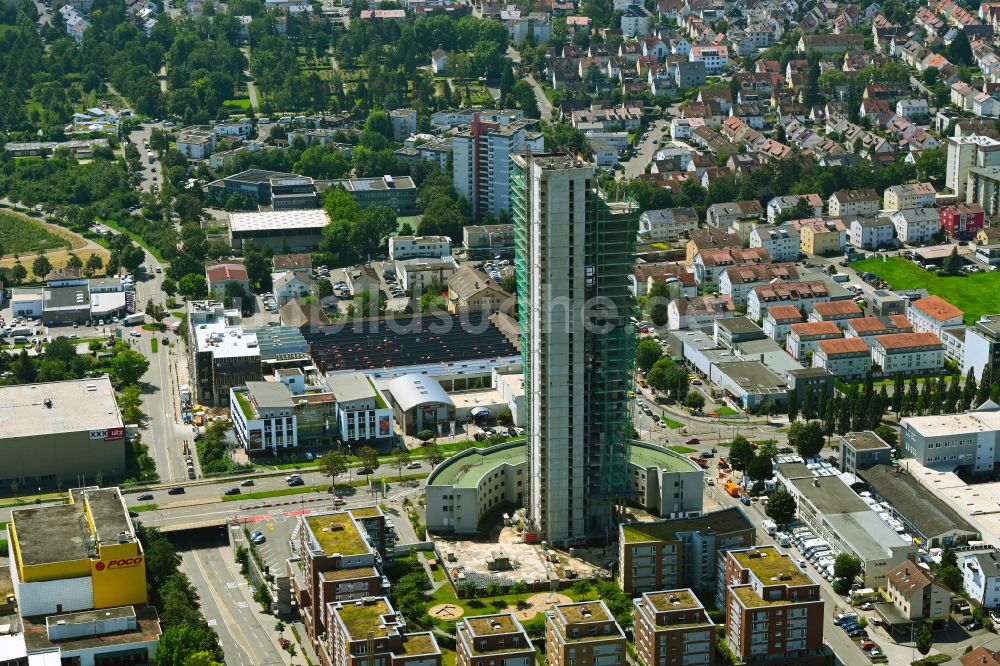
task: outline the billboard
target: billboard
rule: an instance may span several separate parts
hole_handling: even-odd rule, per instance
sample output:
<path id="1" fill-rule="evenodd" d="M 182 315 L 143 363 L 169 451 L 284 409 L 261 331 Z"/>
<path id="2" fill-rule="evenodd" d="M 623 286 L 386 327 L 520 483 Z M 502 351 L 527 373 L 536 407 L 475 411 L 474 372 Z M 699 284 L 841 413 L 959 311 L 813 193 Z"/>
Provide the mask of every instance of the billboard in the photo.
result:
<path id="1" fill-rule="evenodd" d="M 388 437 L 391 433 L 391 420 L 390 416 L 386 415 L 379 416 L 379 437 Z"/>
<path id="2" fill-rule="evenodd" d="M 112 427 L 114 428 L 96 429 L 89 430 L 89 438 L 93 441 L 101 440 L 106 441 L 112 441 L 124 439 L 125 432 L 123 427 Z"/>

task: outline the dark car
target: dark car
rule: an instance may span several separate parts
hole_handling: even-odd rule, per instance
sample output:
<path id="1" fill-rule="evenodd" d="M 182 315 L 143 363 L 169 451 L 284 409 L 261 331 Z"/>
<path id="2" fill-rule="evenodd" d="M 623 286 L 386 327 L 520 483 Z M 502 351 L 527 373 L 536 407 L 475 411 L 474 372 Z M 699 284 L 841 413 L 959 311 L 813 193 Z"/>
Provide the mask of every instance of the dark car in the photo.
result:
<path id="1" fill-rule="evenodd" d="M 295 477 L 287 481 L 288 486 L 300 486 L 304 485 L 304 480 L 300 477 Z"/>
<path id="2" fill-rule="evenodd" d="M 146 501 L 153 500 L 154 498 L 153 494 L 149 493 L 144 493 L 137 496 L 137 500 L 142 501 Z"/>
<path id="3" fill-rule="evenodd" d="M 227 490 L 224 494 L 227 496 L 237 495 L 241 494 L 241 492 L 240 488 L 236 487 L 237 488 L 231 488 Z"/>
<path id="4" fill-rule="evenodd" d="M 975 631 L 983 628 L 983 624 L 977 621 L 973 621 L 963 625 L 964 628 L 968 631 Z"/>
<path id="5" fill-rule="evenodd" d="M 178 486 L 179 487 L 173 487 L 168 490 L 168 495 L 176 495 L 183 494 L 187 491 L 182 487 Z"/>
<path id="6" fill-rule="evenodd" d="M 848 632 L 848 636 L 851 638 L 858 638 L 867 639 L 868 637 L 866 630 L 859 627 Z"/>
<path id="7" fill-rule="evenodd" d="M 364 476 L 372 474 L 374 470 L 370 469 L 370 468 L 363 467 L 357 469 L 356 474 L 360 476 Z"/>
<path id="8" fill-rule="evenodd" d="M 247 479 L 243 481 L 239 484 L 243 487 L 246 487 L 253 486 L 255 483 L 253 479 Z"/>
<path id="9" fill-rule="evenodd" d="M 131 518 L 137 518 L 139 517 L 139 513 L 135 511 L 129 511 L 129 514 Z"/>

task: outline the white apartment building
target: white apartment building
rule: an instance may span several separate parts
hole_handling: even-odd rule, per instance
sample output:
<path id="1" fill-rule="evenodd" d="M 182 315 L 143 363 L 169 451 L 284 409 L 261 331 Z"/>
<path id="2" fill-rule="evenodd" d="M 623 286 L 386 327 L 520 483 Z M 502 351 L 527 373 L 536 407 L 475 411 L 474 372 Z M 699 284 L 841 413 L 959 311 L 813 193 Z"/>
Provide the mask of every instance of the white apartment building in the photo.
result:
<path id="1" fill-rule="evenodd" d="M 986 547 L 974 552 L 963 552 L 959 557 L 959 567 L 963 575 L 963 589 L 970 598 L 980 603 L 984 608 L 993 609 L 1000 607 L 1000 554 L 992 547 Z"/>
<path id="2" fill-rule="evenodd" d="M 941 369 L 944 365 L 945 349 L 939 337 L 931 333 L 894 333 L 875 337 L 871 350 L 872 362 L 881 367 L 883 372 L 891 376 L 897 373 L 910 374 Z M 859 338 L 850 338 L 863 344 L 865 342 Z"/>
<path id="3" fill-rule="evenodd" d="M 474 119 L 470 129 L 456 134 L 452 139 L 453 161 L 453 182 L 456 189 L 471 204 L 474 216 L 478 217 L 488 211 L 495 215 L 504 212 L 511 212 L 510 193 L 510 176 L 512 168 L 512 156 L 522 152 L 529 147 L 536 153 L 544 150 L 544 139 L 532 136 L 521 124 L 502 125 L 495 123 L 486 123 Z"/>
<path id="4" fill-rule="evenodd" d="M 880 201 L 877 192 L 873 189 L 862 189 L 858 190 L 841 190 L 833 193 L 828 200 L 828 212 L 831 217 L 845 217 L 856 216 L 869 217 L 877 215 Z"/>
<path id="5" fill-rule="evenodd" d="M 870 350 L 863 340 L 857 338 L 824 339 L 818 341 L 813 357 L 813 367 L 825 368 L 832 374 L 841 379 L 853 379 L 865 376 L 872 363 Z"/>
<path id="6" fill-rule="evenodd" d="M 968 201 L 967 192 L 968 172 L 971 167 L 981 167 L 1000 166 L 1000 142 L 990 137 L 978 135 L 968 135 L 957 137 L 949 137 L 947 142 L 946 187 L 959 196 L 961 200 Z"/>
<path id="7" fill-rule="evenodd" d="M 673 208 L 669 209 L 652 210 L 642 213 L 639 220 L 639 237 L 646 242 L 658 242 L 675 240 L 688 232 L 698 228 L 698 214 L 692 208 Z"/>
<path id="8" fill-rule="evenodd" d="M 354 443 L 372 440 L 384 440 L 393 436 L 394 430 L 394 413 L 384 395 L 367 376 L 361 373 L 339 373 L 328 376 L 329 389 L 336 402 L 337 427 L 341 440 L 346 443 Z"/>
<path id="9" fill-rule="evenodd" d="M 428 258 L 437 258 L 451 255 L 451 240 L 445 236 L 394 236 L 389 238 L 388 245 L 390 260 L 396 260 L 423 257 Z"/>
<path id="10" fill-rule="evenodd" d="M 800 253 L 800 235 L 798 230 L 790 226 L 782 226 L 776 227 L 762 226 L 753 228 L 749 236 L 749 247 L 761 247 L 767 249 L 773 262 L 792 262 L 797 261 Z"/>
<path id="11" fill-rule="evenodd" d="M 396 109 L 389 112 L 394 141 L 402 141 L 417 133 L 417 112 L 413 109 Z"/>
<path id="12" fill-rule="evenodd" d="M 694 62 L 704 62 L 706 74 L 719 74 L 729 63 L 729 54 L 728 47 L 723 45 L 717 46 L 693 46 L 688 56 L 689 61 Z"/>
<path id="13" fill-rule="evenodd" d="M 895 225 L 890 217 L 881 217 L 858 218 L 852 219 L 848 230 L 850 243 L 856 248 L 873 250 L 882 247 L 891 247 L 895 245 Z"/>
<path id="14" fill-rule="evenodd" d="M 934 234 L 938 232 L 941 226 L 939 212 L 933 208 L 923 207 L 921 208 L 908 208 L 892 211 L 890 218 L 894 227 L 898 240 L 904 243 L 911 244 L 925 243 L 929 242 Z"/>
<path id="15" fill-rule="evenodd" d="M 942 329 L 963 325 L 964 312 L 940 297 L 933 294 L 925 298 L 912 301 L 906 311 L 906 316 L 913 325 L 915 332 L 928 332 L 940 337 Z"/>
<path id="16" fill-rule="evenodd" d="M 291 394 L 287 386 L 283 382 L 267 381 L 250 381 L 243 387 L 230 388 L 230 414 L 233 424 L 234 434 L 239 444 L 250 454 L 294 448 L 298 446 L 296 416 Z"/>

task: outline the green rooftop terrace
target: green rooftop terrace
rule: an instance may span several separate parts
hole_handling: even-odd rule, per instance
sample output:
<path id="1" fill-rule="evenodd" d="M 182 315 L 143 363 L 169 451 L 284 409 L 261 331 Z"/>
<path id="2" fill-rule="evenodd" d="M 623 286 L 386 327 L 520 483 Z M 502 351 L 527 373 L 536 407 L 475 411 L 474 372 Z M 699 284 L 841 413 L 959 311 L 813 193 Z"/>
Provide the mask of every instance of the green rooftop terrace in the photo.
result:
<path id="1" fill-rule="evenodd" d="M 355 555 L 367 552 L 368 547 L 363 537 L 349 515 L 345 513 L 333 513 L 329 514 L 311 515 L 306 518 L 306 522 L 313 535 L 326 555 Z"/>
<path id="2" fill-rule="evenodd" d="M 783 585 L 794 586 L 814 584 L 813 580 L 801 571 L 797 565 L 786 555 L 781 553 L 773 547 L 763 547 L 752 549 L 729 553 L 742 567 L 751 571 L 764 586 L 775 585 Z"/>
<path id="3" fill-rule="evenodd" d="M 346 601 L 336 612 L 346 627 L 352 640 L 362 640 L 367 638 L 369 632 L 373 632 L 373 637 L 378 638 L 388 635 L 388 628 L 382 620 L 383 616 L 391 612 L 390 606 L 382 597 L 360 601 Z"/>
<path id="4" fill-rule="evenodd" d="M 448 460 L 437 468 L 428 479 L 428 485 L 445 486 L 453 486 L 457 488 L 475 488 L 484 477 L 502 465 L 516 465 L 526 463 L 528 458 L 528 443 L 524 440 L 518 440 L 486 448 L 476 448 L 468 449 Z M 676 453 L 644 442 L 633 441 L 629 450 L 629 463 L 645 469 L 655 467 L 667 472 L 702 471 L 695 463 Z"/>

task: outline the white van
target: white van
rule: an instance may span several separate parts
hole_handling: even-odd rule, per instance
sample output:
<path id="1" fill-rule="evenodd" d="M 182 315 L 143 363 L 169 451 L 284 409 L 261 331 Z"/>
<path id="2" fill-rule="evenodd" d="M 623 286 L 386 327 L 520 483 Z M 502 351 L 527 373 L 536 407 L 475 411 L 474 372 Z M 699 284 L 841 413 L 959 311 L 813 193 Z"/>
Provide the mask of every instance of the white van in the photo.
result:
<path id="1" fill-rule="evenodd" d="M 776 523 L 772 520 L 763 520 L 763 527 L 765 531 L 768 535 L 775 535 L 777 531 Z"/>

